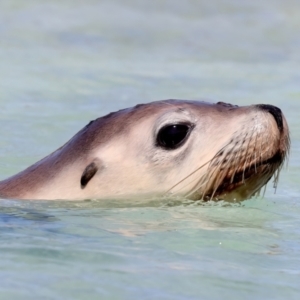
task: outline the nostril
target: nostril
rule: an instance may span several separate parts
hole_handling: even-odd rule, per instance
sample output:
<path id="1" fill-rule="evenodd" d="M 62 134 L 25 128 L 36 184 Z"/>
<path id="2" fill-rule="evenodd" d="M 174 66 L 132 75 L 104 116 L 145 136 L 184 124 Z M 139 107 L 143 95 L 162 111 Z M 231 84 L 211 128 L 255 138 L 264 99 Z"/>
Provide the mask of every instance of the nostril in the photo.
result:
<path id="1" fill-rule="evenodd" d="M 273 115 L 274 118 L 277 124 L 279 131 L 282 132 L 283 130 L 283 123 L 282 114 L 281 110 L 278 107 L 271 105 L 260 104 L 256 106 L 268 112 Z"/>

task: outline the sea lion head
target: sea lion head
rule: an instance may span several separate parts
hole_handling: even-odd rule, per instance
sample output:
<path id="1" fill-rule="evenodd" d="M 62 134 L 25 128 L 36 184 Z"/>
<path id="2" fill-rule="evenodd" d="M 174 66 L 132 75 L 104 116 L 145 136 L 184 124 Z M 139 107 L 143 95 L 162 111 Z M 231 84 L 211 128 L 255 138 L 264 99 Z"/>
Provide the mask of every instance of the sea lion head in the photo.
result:
<path id="1" fill-rule="evenodd" d="M 192 199 L 239 200 L 246 199 L 259 192 L 274 175 L 275 186 L 277 185 L 279 172 L 288 154 L 290 145 L 288 125 L 280 109 L 271 105 L 237 106 L 221 102 L 211 103 L 198 101 L 166 100 L 140 105 L 113 113 L 93 121 L 76 134 L 68 143 L 41 161 L 7 181 L 16 180 L 21 184 L 27 176 L 26 182 L 35 181 L 23 194 L 14 197 L 48 199 L 123 198 L 157 196 L 178 196 Z M 46 178 L 44 174 L 45 170 L 51 175 Z"/>
<path id="2" fill-rule="evenodd" d="M 103 187 L 106 191 L 106 197 L 113 195 L 117 196 L 130 195 L 178 195 L 193 199 L 214 199 L 239 200 L 248 198 L 257 193 L 270 179 L 274 174 L 275 186 L 277 185 L 279 172 L 289 150 L 289 135 L 287 123 L 279 108 L 269 105 L 256 105 L 241 107 L 220 102 L 213 104 L 204 102 L 169 100 L 142 105 L 110 115 L 107 130 L 109 137 L 103 146 L 94 149 L 94 156 L 101 161 L 102 170 L 93 186 L 101 196 Z"/>

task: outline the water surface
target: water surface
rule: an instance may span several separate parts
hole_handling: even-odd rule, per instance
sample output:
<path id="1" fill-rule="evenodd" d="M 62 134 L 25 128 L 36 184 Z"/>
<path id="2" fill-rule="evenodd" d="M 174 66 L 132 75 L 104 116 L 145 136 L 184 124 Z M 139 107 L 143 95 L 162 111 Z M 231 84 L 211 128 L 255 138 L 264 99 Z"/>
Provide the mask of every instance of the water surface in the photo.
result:
<path id="1" fill-rule="evenodd" d="M 0 279 L 0 297 L 6 299 L 85 299 L 300 299 L 300 224 L 299 183 L 300 125 L 299 120 L 300 4 L 295 1 L 178 1 L 52 1 L 1 1 L 0 8 L 0 91 L 1 126 L 0 153 L 1 179 L 11 175 L 43 157 L 61 145 L 91 120 L 106 113 L 143 102 L 170 98 L 193 99 L 209 99 L 243 105 L 262 103 L 278 105 L 285 114 L 291 128 L 292 148 L 288 170 L 283 170 L 276 194 L 270 184 L 264 197 L 245 201 L 241 204 L 211 203 L 205 204 L 156 200 L 137 204 L 130 201 L 124 202 L 83 201 L 79 202 L 1 200 L 0 221 L 1 234 Z"/>

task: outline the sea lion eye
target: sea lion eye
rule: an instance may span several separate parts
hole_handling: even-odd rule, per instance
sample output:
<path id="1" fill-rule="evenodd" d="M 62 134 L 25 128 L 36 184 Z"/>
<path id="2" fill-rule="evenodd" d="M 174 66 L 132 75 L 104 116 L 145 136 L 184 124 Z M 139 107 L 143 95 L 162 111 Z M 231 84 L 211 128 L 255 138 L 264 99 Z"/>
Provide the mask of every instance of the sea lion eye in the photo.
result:
<path id="1" fill-rule="evenodd" d="M 189 124 L 170 124 L 172 125 L 167 125 L 161 128 L 158 133 L 156 143 L 157 141 L 157 145 L 163 148 L 170 150 L 178 148 L 179 146 L 183 144 L 191 130 L 192 126 Z"/>

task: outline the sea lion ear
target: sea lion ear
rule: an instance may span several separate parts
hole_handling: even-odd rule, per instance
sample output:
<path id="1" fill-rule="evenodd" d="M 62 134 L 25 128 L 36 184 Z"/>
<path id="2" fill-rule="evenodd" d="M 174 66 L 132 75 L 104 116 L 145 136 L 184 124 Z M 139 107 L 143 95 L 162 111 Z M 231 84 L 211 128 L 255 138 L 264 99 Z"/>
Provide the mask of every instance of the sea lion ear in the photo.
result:
<path id="1" fill-rule="evenodd" d="M 81 178 L 80 182 L 81 184 L 81 188 L 84 189 L 88 183 L 93 177 L 95 175 L 99 168 L 97 162 L 98 161 L 94 161 L 88 165 L 83 172 Z"/>

